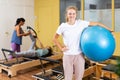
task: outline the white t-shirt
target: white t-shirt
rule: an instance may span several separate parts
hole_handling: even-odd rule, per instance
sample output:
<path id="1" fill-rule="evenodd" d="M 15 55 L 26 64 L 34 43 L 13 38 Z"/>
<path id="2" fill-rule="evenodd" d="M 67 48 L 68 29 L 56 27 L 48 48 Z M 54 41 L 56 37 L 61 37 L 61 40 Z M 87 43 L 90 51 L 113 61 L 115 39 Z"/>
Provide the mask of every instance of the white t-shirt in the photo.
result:
<path id="1" fill-rule="evenodd" d="M 88 27 L 89 23 L 89 22 L 81 20 L 76 20 L 74 25 L 70 25 L 67 23 L 62 23 L 58 28 L 56 32 L 57 34 L 62 35 L 64 44 L 64 45 L 69 49 L 64 52 L 63 53 L 67 55 L 77 55 L 81 53 L 82 52 L 79 45 L 80 41 L 80 37 L 83 30 L 87 27 Z"/>

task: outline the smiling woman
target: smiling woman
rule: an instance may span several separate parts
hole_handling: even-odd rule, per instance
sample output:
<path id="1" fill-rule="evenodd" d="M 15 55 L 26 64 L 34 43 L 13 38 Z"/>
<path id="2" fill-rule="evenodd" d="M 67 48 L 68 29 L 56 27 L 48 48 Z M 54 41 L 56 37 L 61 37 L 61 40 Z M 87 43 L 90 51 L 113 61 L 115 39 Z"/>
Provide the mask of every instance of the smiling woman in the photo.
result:
<path id="1" fill-rule="evenodd" d="M 75 7 L 69 6 L 66 10 L 66 22 L 67 20 L 68 24 L 73 25 L 75 23 L 77 12 L 77 8 Z"/>
<path id="2" fill-rule="evenodd" d="M 111 29 L 104 25 L 100 23 L 96 22 L 90 22 L 78 19 L 76 19 L 77 15 L 77 8 L 74 6 L 68 6 L 66 10 L 66 22 L 61 23 L 61 24 L 58 28 L 54 36 L 53 41 L 59 48 L 63 53 L 64 54 L 63 59 L 63 66 L 64 70 L 65 80 L 71 80 L 73 75 L 73 71 L 74 72 L 76 80 L 82 80 L 83 75 L 84 71 L 84 65 L 85 61 L 83 56 L 81 48 L 79 46 L 80 41 L 82 32 L 83 32 L 83 30 L 89 26 L 91 27 L 97 25 L 101 26 L 111 31 Z M 62 46 L 58 40 L 58 39 L 60 35 L 62 35 L 64 44 Z M 69 64 L 69 68 L 68 66 Z M 74 64 L 76 65 L 73 65 Z"/>

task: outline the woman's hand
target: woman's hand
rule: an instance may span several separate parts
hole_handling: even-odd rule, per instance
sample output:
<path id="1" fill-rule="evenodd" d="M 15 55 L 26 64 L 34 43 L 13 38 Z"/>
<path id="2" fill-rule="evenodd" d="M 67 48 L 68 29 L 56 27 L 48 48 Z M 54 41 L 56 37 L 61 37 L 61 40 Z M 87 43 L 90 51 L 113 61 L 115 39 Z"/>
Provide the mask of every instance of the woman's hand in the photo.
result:
<path id="1" fill-rule="evenodd" d="M 65 46 L 60 50 L 63 52 L 67 51 L 69 49 Z"/>
<path id="2" fill-rule="evenodd" d="M 29 32 L 23 33 L 23 36 L 26 36 L 31 34 L 31 31 L 27 31 Z"/>
<path id="3" fill-rule="evenodd" d="M 111 33 L 115 31 L 111 30 L 110 30 Z"/>

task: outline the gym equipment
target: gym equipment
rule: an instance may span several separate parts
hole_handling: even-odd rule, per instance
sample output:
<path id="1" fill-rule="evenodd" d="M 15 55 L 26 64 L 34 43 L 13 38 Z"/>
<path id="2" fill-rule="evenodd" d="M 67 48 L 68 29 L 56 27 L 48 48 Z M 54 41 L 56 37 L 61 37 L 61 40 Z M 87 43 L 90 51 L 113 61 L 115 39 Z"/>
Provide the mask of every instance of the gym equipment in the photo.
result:
<path id="1" fill-rule="evenodd" d="M 80 45 L 81 48 L 86 57 L 90 59 L 91 60 L 99 62 L 104 61 L 111 57 L 115 49 L 115 40 L 112 34 L 111 33 L 111 32 L 104 28 L 100 26 L 93 26 L 91 27 L 87 27 L 83 32 L 81 36 Z"/>
<path id="2" fill-rule="evenodd" d="M 11 77 L 16 76 L 18 71 L 23 70 L 36 66 L 40 65 L 40 62 L 38 58 L 36 59 L 27 58 L 23 57 L 17 57 L 16 53 L 15 52 L 8 49 L 1 49 L 1 50 L 3 54 L 5 59 L 0 61 L 0 73 L 3 73 L 1 72 L 6 71 L 8 73 L 8 77 Z M 53 53 L 53 55 L 48 57 L 52 58 L 56 59 L 54 60 L 61 59 L 62 55 L 61 53 Z M 12 54 L 15 58 L 9 60 L 9 58 L 8 60 L 5 53 L 7 53 L 5 52 Z M 33 31 L 35 30 L 30 27 L 26 27 L 29 29 L 33 29 L 32 30 L 34 33 L 34 37 L 37 38 L 37 35 L 35 31 Z M 31 39 L 34 45 L 34 39 L 31 38 Z M 44 61 L 43 64 L 48 63 L 47 61 Z"/>
<path id="3" fill-rule="evenodd" d="M 1 61 L 0 64 L 0 73 L 4 72 L 2 71 L 7 71 L 8 75 L 8 77 L 16 76 L 17 75 L 17 71 L 21 70 L 35 66 L 39 64 L 40 63 L 35 60 L 30 59 L 28 58 L 20 57 L 18 58 L 14 58 L 10 60 L 9 60 L 6 58 L 6 59 Z M 5 53 L 6 52 L 10 52 L 11 54 L 12 51 L 6 49 L 2 49 L 3 54 L 6 56 Z M 13 54 L 15 54 L 14 52 Z M 31 64 L 32 64 L 32 65 L 31 66 Z"/>
<path id="4" fill-rule="evenodd" d="M 115 72 L 118 68 L 116 65 L 118 63 L 114 64 L 116 63 L 112 64 L 114 63 L 110 63 L 107 65 L 106 63 L 106 65 L 102 67 L 101 72 L 102 72 L 101 77 L 101 79 L 108 78 L 107 80 L 117 80 L 118 76 Z M 110 60 L 117 62 L 117 59 L 120 59 L 120 57 L 118 56 L 114 56 L 109 59 Z M 108 76 L 104 75 L 107 74 Z M 109 74 L 110 75 L 108 75 L 108 74 Z"/>
<path id="5" fill-rule="evenodd" d="M 5 60 L 1 60 L 0 63 L 0 73 L 3 73 L 1 72 L 6 71 L 8 73 L 8 77 L 11 77 L 16 76 L 18 71 L 23 70 L 34 67 L 40 65 L 40 63 L 39 58 L 35 59 L 33 59 L 22 57 L 17 57 L 9 60 L 6 58 Z M 57 60 L 61 59 L 62 55 L 61 53 L 53 53 L 53 55 L 48 57 L 48 58 L 52 58 L 56 60 Z M 4 54 L 6 57 L 5 52 L 11 52 L 9 53 L 13 52 L 13 51 L 5 49 L 2 49 L 3 54 Z M 48 63 L 48 61 L 43 61 L 43 64 Z M 15 54 L 14 52 L 13 54 Z"/>
<path id="6" fill-rule="evenodd" d="M 39 57 L 42 68 L 42 72 L 36 74 L 31 77 L 33 77 L 37 80 L 64 80 L 64 74 L 63 76 L 64 72 L 63 74 L 63 68 L 61 64 L 59 63 L 62 63 L 55 60 L 50 60 L 46 58 L 40 58 Z M 99 69 L 97 68 L 98 66 L 94 64 L 90 64 L 90 61 L 89 63 L 87 59 L 86 61 L 85 70 L 83 78 L 88 77 L 86 76 L 92 75 L 97 77 L 97 76 L 99 73 Z M 51 69 L 49 69 L 45 71 L 44 67 L 42 63 L 42 60 L 52 61 L 52 62 L 60 64 L 61 65 L 56 66 L 58 67 L 54 67 Z"/>
<path id="7" fill-rule="evenodd" d="M 58 66 L 53 68 L 54 69 L 50 69 L 46 71 L 44 68 L 44 66 L 42 60 L 43 60 L 55 63 L 60 64 L 61 64 L 61 61 L 59 60 L 55 60 L 48 58 L 39 57 L 42 69 L 42 72 L 39 73 L 32 76 L 33 77 L 37 79 L 38 80 L 63 80 L 64 78 L 63 74 L 63 70 L 62 66 Z"/>

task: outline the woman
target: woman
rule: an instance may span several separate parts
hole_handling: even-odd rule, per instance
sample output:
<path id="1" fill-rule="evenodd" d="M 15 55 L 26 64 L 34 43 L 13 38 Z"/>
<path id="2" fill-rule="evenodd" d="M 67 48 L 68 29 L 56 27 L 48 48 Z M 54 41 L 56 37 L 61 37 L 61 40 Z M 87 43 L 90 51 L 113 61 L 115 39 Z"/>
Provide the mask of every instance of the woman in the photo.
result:
<path id="1" fill-rule="evenodd" d="M 12 35 L 11 42 L 11 47 L 14 52 L 20 52 L 20 46 L 22 43 L 22 36 L 26 36 L 32 33 L 29 32 L 25 33 L 22 29 L 21 25 L 22 26 L 23 26 L 25 22 L 25 19 L 23 18 L 18 18 L 16 21 L 15 27 Z M 12 58 L 11 54 L 10 56 L 9 54 L 9 58 Z"/>
<path id="2" fill-rule="evenodd" d="M 25 22 L 25 19 L 23 18 L 18 18 L 16 21 L 15 27 L 12 35 L 11 43 L 11 47 L 14 52 L 17 51 L 15 52 L 20 52 L 20 46 L 22 43 L 22 36 L 26 36 L 30 34 L 30 32 L 24 33 L 24 31 L 23 31 L 21 26 L 23 26 Z"/>
<path id="3" fill-rule="evenodd" d="M 62 52 L 63 50 L 63 66 L 64 70 L 65 80 L 72 80 L 73 74 L 74 72 L 75 80 L 82 80 L 82 79 L 84 72 L 84 67 L 85 61 L 83 56 L 82 53 L 81 49 L 79 47 L 80 36 L 82 32 L 86 27 L 91 26 L 98 25 L 103 27 L 109 30 L 111 30 L 108 27 L 100 23 L 96 22 L 90 22 L 81 20 L 77 20 L 76 18 L 77 14 L 77 8 L 73 6 L 69 6 L 66 10 L 66 22 L 61 24 L 58 28 L 55 35 L 53 39 L 53 42 L 59 47 Z M 61 45 L 58 39 L 60 35 L 62 35 L 64 43 L 64 45 Z"/>

